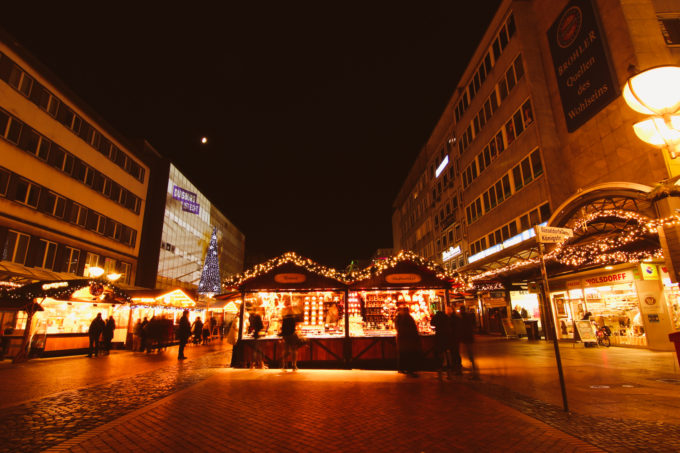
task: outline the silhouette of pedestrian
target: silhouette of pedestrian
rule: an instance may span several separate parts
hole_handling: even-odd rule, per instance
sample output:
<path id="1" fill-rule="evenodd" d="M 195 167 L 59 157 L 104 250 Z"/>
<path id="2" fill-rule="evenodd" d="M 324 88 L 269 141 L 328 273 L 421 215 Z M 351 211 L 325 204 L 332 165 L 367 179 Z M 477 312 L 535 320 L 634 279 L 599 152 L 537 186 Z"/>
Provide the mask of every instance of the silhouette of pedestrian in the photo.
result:
<path id="1" fill-rule="evenodd" d="M 465 306 L 461 306 L 461 340 L 465 347 L 469 361 L 470 359 L 472 370 L 472 374 L 471 378 L 475 380 L 479 380 L 479 374 L 474 357 L 474 332 L 475 318 L 474 314 L 467 310 Z"/>
<path id="2" fill-rule="evenodd" d="M 451 378 L 453 369 L 451 356 L 452 338 L 452 329 L 450 319 L 444 312 L 440 310 L 431 319 L 430 324 L 434 327 L 435 331 L 434 342 L 435 340 L 435 355 L 439 364 L 438 375 L 441 380 L 444 371 L 446 371 L 448 378 Z"/>
<path id="3" fill-rule="evenodd" d="M 115 321 L 111 315 L 106 322 L 104 327 L 102 336 L 103 340 L 103 346 L 104 354 L 108 355 L 111 349 L 112 345 L 112 340 L 114 335 L 115 329 Z"/>
<path id="4" fill-rule="evenodd" d="M 291 357 L 291 369 L 296 372 L 297 368 L 297 350 L 300 345 L 300 340 L 296 332 L 296 327 L 297 321 L 296 316 L 292 308 L 289 300 L 284 301 L 284 307 L 282 310 L 282 314 L 281 335 L 284 341 L 284 351 L 282 359 L 282 368 L 285 372 L 288 355 Z"/>
<path id="5" fill-rule="evenodd" d="M 462 375 L 462 362 L 460 352 L 460 344 L 462 332 L 462 319 L 457 314 L 453 306 L 446 306 L 446 313 L 449 319 L 452 334 L 451 337 L 451 344 L 450 349 L 452 364 L 452 369 L 454 374 L 458 375 Z"/>
<path id="6" fill-rule="evenodd" d="M 418 377 L 416 372 L 421 354 L 421 347 L 419 333 L 415 321 L 409 312 L 409 308 L 405 306 L 399 309 L 395 320 L 395 324 L 397 332 L 396 340 L 399 357 L 399 371 L 405 373 L 411 377 Z"/>
<path id="7" fill-rule="evenodd" d="M 145 350 L 147 346 L 147 337 L 148 339 L 147 331 L 147 327 L 149 322 L 147 317 L 145 316 L 141 324 L 141 332 L 140 339 L 141 337 L 140 348 L 140 352 L 146 351 Z"/>
<path id="8" fill-rule="evenodd" d="M 89 339 L 89 348 L 87 357 L 92 358 L 94 351 L 94 356 L 98 356 L 100 345 L 100 336 L 101 336 L 105 326 L 101 313 L 98 313 L 97 315 L 91 323 L 88 331 Z"/>
<path id="9" fill-rule="evenodd" d="M 188 310 L 184 310 L 182 317 L 180 318 L 178 332 L 177 332 L 179 343 L 178 360 L 182 360 L 186 359 L 184 352 L 185 347 L 191 334 L 191 326 L 188 318 L 189 312 Z"/>

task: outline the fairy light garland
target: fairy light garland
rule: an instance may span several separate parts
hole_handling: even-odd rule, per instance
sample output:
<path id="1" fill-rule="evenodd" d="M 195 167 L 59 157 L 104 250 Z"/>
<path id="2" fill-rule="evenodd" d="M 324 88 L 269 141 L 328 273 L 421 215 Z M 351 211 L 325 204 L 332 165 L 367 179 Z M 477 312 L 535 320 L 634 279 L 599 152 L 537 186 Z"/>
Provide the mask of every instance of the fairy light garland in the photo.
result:
<path id="1" fill-rule="evenodd" d="M 319 264 L 307 258 L 302 257 L 293 252 L 288 252 L 282 255 L 255 266 L 251 269 L 226 279 L 223 283 L 223 287 L 237 287 L 247 280 L 263 275 L 278 267 L 288 263 L 292 263 L 303 268 L 312 273 L 344 282 L 348 282 L 347 275 L 334 269 Z"/>
<path id="2" fill-rule="evenodd" d="M 439 279 L 452 281 L 457 279 L 448 273 L 438 264 L 414 253 L 409 251 L 402 250 L 399 253 L 377 263 L 362 270 L 351 273 L 350 276 L 353 281 L 358 281 L 370 278 L 375 275 L 378 275 L 404 261 L 410 261 L 414 263 L 418 266 L 423 267 L 435 274 Z"/>
<path id="3" fill-rule="evenodd" d="M 100 286 L 107 288 L 114 297 L 115 300 L 127 302 L 131 301 L 130 296 L 119 288 L 101 279 L 80 279 L 76 280 L 67 280 L 63 282 L 67 285 L 43 289 L 44 283 L 38 283 L 26 285 L 19 288 L 11 289 L 4 292 L 3 297 L 12 301 L 29 301 L 41 298 L 47 297 L 58 300 L 69 300 L 72 294 L 82 288 Z"/>
<path id="4" fill-rule="evenodd" d="M 573 231 L 585 231 L 591 225 L 602 219 L 615 218 L 631 224 L 620 236 L 604 238 L 585 245 L 575 246 L 569 245 L 567 241 L 560 243 L 552 250 L 544 255 L 546 263 L 551 261 L 572 267 L 577 267 L 584 264 L 601 265 L 607 265 L 625 263 L 635 263 L 664 258 L 663 250 L 659 247 L 652 250 L 632 251 L 628 252 L 616 249 L 632 244 L 649 236 L 658 235 L 658 228 L 670 228 L 680 226 L 680 215 L 674 215 L 659 219 L 653 219 L 632 211 L 618 210 L 606 210 L 590 214 L 576 221 Z M 475 275 L 468 278 L 472 281 L 487 279 L 503 273 L 510 272 L 538 265 L 540 261 L 538 257 L 519 261 L 515 263 Z"/>

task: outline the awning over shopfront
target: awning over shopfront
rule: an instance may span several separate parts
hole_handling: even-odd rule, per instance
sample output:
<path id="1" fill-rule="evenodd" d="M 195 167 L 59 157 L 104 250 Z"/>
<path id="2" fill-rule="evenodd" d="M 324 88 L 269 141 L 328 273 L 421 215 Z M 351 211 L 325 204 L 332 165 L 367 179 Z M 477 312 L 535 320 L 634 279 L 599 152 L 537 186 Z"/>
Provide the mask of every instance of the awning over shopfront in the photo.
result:
<path id="1" fill-rule="evenodd" d="M 53 281 L 75 279 L 79 277 L 73 274 L 56 272 L 38 268 L 28 267 L 8 261 L 0 261 L 0 281 L 5 281 L 14 282 L 20 284 L 27 284 L 44 281 Z"/>
<path id="2" fill-rule="evenodd" d="M 155 289 L 133 290 L 128 291 L 132 305 L 145 305 L 164 306 L 176 308 L 184 308 L 191 309 L 196 307 L 197 294 L 193 291 L 178 288 L 174 289 Z"/>

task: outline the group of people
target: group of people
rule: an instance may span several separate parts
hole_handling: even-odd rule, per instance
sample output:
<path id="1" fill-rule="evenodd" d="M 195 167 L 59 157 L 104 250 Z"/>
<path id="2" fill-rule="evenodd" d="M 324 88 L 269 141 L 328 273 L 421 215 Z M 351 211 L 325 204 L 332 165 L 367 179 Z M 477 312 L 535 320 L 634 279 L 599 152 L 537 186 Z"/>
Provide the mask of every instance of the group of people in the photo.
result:
<path id="1" fill-rule="evenodd" d="M 108 355 L 111 349 L 116 326 L 113 317 L 111 316 L 105 321 L 102 316 L 99 312 L 91 323 L 88 330 L 89 342 L 88 354 L 87 357 L 91 358 L 99 355 L 100 351 L 105 355 Z"/>
<path id="2" fill-rule="evenodd" d="M 474 358 L 474 331 L 475 319 L 474 314 L 461 307 L 461 315 L 456 314 L 454 307 L 449 305 L 445 307 L 445 312 L 439 311 L 432 317 L 431 324 L 435 330 L 435 354 L 440 365 L 439 370 L 440 378 L 445 370 L 448 377 L 462 374 L 462 362 L 460 352 L 460 344 L 463 343 L 472 367 L 472 379 L 479 379 L 478 370 Z M 417 326 L 407 306 L 399 307 L 395 320 L 395 325 L 397 332 L 398 371 L 412 377 L 416 377 L 419 366 L 423 358 L 423 353 Z"/>
<path id="3" fill-rule="evenodd" d="M 161 316 L 152 316 L 150 320 L 146 317 L 141 320 L 137 320 L 133 328 L 133 351 L 144 352 L 151 353 L 154 349 L 158 352 L 166 349 L 168 345 L 174 341 L 175 334 L 173 321 L 169 317 Z"/>

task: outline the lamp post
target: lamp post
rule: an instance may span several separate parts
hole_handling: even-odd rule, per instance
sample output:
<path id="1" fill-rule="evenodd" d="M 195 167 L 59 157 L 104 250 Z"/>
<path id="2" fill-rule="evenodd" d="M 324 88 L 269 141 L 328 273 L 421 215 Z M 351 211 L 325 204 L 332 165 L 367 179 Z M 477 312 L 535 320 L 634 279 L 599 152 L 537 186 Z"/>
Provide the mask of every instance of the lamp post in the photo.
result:
<path id="1" fill-rule="evenodd" d="M 633 125 L 634 133 L 644 142 L 668 152 L 668 158 L 664 152 L 664 161 L 667 167 L 668 175 L 672 184 L 680 173 L 680 161 L 674 161 L 680 154 L 680 67 L 667 65 L 650 68 L 636 74 L 629 78 L 623 88 L 623 98 L 630 108 L 647 116 L 647 118 Z M 666 228 L 659 226 L 657 230 L 670 276 L 673 282 L 678 282 L 680 267 L 680 228 Z M 676 213 L 680 207 L 680 200 L 675 197 L 665 197 L 655 202 L 658 217 L 665 217 Z"/>
<path id="2" fill-rule="evenodd" d="M 647 119 L 636 123 L 633 127 L 636 134 L 641 140 L 658 148 L 667 149 L 672 160 L 680 155 L 680 67 L 674 66 L 659 66 L 641 72 L 629 78 L 623 89 L 623 98 L 630 108 L 638 112 L 648 115 Z"/>

